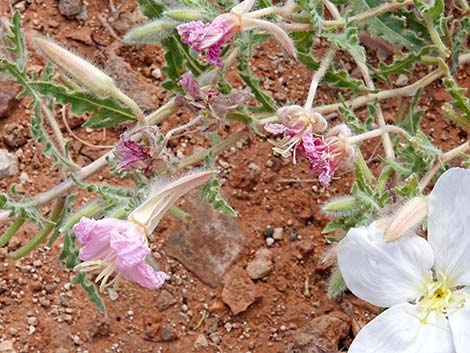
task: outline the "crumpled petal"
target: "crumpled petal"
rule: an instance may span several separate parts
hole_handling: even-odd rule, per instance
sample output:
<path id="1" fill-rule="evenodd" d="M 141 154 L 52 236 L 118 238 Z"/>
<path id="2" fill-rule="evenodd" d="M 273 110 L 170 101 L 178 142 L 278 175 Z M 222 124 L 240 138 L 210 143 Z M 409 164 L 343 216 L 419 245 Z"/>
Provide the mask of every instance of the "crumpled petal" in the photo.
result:
<path id="1" fill-rule="evenodd" d="M 449 315 L 449 322 L 453 337 L 456 353 L 468 353 L 470 345 L 470 332 L 469 328 L 470 318 L 470 289 L 467 287 L 460 291 L 458 291 L 467 297 L 464 306 L 460 309 Z"/>
<path id="2" fill-rule="evenodd" d="M 195 80 L 192 72 L 191 71 L 187 71 L 182 75 L 180 81 L 179 79 L 178 83 L 194 100 L 199 101 L 203 100 L 204 95 L 199 86 Z"/>
<path id="3" fill-rule="evenodd" d="M 129 227 L 125 233 L 116 233 L 112 235 L 110 242 L 110 247 L 114 252 L 116 256 L 115 262 L 117 271 L 123 271 L 128 268 L 135 266 L 139 263 L 144 260 L 146 256 L 150 253 L 150 249 L 145 241 L 144 236 L 131 222 L 129 222 Z"/>
<path id="4" fill-rule="evenodd" d="M 422 324 L 420 319 L 424 317 L 424 315 L 417 306 L 407 303 L 403 303 L 392 307 L 381 314 L 369 323 L 361 330 L 349 349 L 348 353 L 455 353 L 453 341 L 448 321 L 443 314 L 435 312 L 431 312 L 426 319 L 426 324 Z"/>
<path id="5" fill-rule="evenodd" d="M 452 286 L 465 285 L 470 285 L 470 171 L 460 168 L 452 168 L 441 175 L 429 196 L 428 233 L 428 240 L 434 252 L 435 260 L 435 269 L 437 273 L 443 273 Z"/>
<path id="6" fill-rule="evenodd" d="M 285 132 L 287 128 L 283 124 L 275 123 L 268 123 L 264 125 L 264 129 L 268 132 L 274 134 L 280 134 Z"/>
<path id="7" fill-rule="evenodd" d="M 339 267 L 348 288 L 358 297 L 380 307 L 388 307 L 418 298 L 424 293 L 424 281 L 431 281 L 431 275 L 430 270 L 434 261 L 432 249 L 426 240 L 415 235 L 407 235 L 393 243 L 385 243 L 383 239 L 384 229 L 375 221 L 369 227 L 355 228 L 350 229 L 344 239 L 339 243 L 338 252 L 338 261 Z"/>
<path id="8" fill-rule="evenodd" d="M 170 277 L 165 273 L 160 271 L 156 271 L 148 264 L 143 260 L 136 265 L 125 269 L 121 272 L 125 275 L 125 277 L 135 282 L 144 287 L 151 289 L 155 289 L 161 287 L 164 283 Z"/>

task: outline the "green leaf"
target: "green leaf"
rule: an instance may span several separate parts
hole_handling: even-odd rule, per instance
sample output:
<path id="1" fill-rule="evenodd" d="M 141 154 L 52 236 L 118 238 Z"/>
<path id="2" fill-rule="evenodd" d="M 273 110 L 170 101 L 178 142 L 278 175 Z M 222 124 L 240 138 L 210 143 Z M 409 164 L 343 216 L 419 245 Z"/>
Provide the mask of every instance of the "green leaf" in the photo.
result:
<path id="1" fill-rule="evenodd" d="M 357 59 L 363 63 L 367 62 L 366 61 L 365 49 L 360 43 L 358 33 L 358 28 L 349 24 L 348 23 L 345 27 L 343 32 L 337 33 L 325 33 L 321 35 L 326 38 L 340 49 L 346 50 L 353 58 Z"/>
<path id="2" fill-rule="evenodd" d="M 318 35 L 322 32 L 323 16 L 323 2 L 316 0 L 295 0 L 295 2 L 301 9 L 307 13 L 309 19 L 309 23 L 313 24 L 313 35 Z"/>
<path id="3" fill-rule="evenodd" d="M 423 91 L 422 87 L 416 92 L 412 102 L 408 108 L 405 114 L 405 119 L 398 124 L 401 127 L 408 132 L 411 136 L 415 136 L 419 129 L 421 118 L 425 110 L 417 110 L 417 105 L 420 97 Z M 398 143 L 398 138 L 397 141 Z"/>
<path id="4" fill-rule="evenodd" d="M 394 193 L 399 196 L 406 198 L 410 198 L 416 196 L 420 194 L 419 185 L 419 181 L 417 175 L 414 173 L 406 179 L 403 184 L 392 189 L 393 193 Z"/>
<path id="5" fill-rule="evenodd" d="M 264 111 L 271 112 L 275 112 L 277 109 L 277 105 L 272 97 L 263 92 L 259 84 L 259 80 L 255 76 L 251 74 L 248 64 L 246 60 L 243 56 L 239 55 L 238 58 L 239 62 L 238 69 L 239 74 L 243 81 L 250 87 L 258 102 L 260 102 Z"/>
<path id="6" fill-rule="evenodd" d="M 407 23 L 404 18 L 394 14 L 388 13 L 370 18 L 360 24 L 362 28 L 366 30 L 374 37 L 380 38 L 395 44 L 403 45 L 407 48 L 419 49 L 424 43 L 423 39 L 417 36 L 417 32 L 408 29 Z M 353 0 L 349 2 L 350 6 L 349 8 L 356 14 L 358 14 L 372 9 L 382 4 L 382 0 Z"/>
<path id="7" fill-rule="evenodd" d="M 87 279 L 85 273 L 79 272 L 77 276 L 70 281 L 73 285 L 80 284 L 81 286 L 86 292 L 90 301 L 95 304 L 97 308 L 101 313 L 106 314 L 106 307 L 95 285 Z"/>
<path id="8" fill-rule="evenodd" d="M 448 77 L 443 80 L 447 92 L 451 95 L 454 100 L 449 103 L 445 103 L 442 108 L 444 113 L 448 118 L 461 124 L 467 127 L 470 126 L 470 99 L 466 95 L 468 89 L 460 87 L 450 74 Z"/>
<path id="9" fill-rule="evenodd" d="M 20 68 L 20 70 L 24 70 L 26 66 L 27 51 L 26 48 L 24 34 L 21 28 L 21 20 L 20 13 L 16 10 L 11 19 L 11 23 L 10 27 L 5 29 L 4 36 L 6 42 L 8 43 L 9 47 L 7 47 L 8 51 L 14 54 L 16 58 L 15 59 Z"/>
<path id="10" fill-rule="evenodd" d="M 414 0 L 413 2 L 414 4 L 420 11 L 423 15 L 428 17 L 434 21 L 439 20 L 442 18 L 444 12 L 445 6 L 444 1 L 442 0 L 430 0 L 424 1 L 418 0 Z"/>
<path id="11" fill-rule="evenodd" d="M 327 293 L 329 298 L 335 298 L 342 294 L 347 288 L 346 284 L 342 275 L 339 269 L 335 269 L 329 280 Z"/>
<path id="12" fill-rule="evenodd" d="M 238 216 L 238 214 L 228 203 L 220 194 L 220 185 L 219 181 L 215 178 L 213 178 L 203 185 L 200 189 L 201 194 L 203 199 L 210 204 L 213 208 L 217 210 L 221 213 L 227 216 L 234 217 Z"/>
<path id="13" fill-rule="evenodd" d="M 156 0 L 136 0 L 139 5 L 141 11 L 144 15 L 150 19 L 152 19 L 160 17 L 165 9 L 165 7 L 160 1 Z"/>
<path id="14" fill-rule="evenodd" d="M 470 34 L 470 17 L 463 17 L 460 21 L 459 26 L 456 31 L 451 37 L 452 43 L 451 49 L 452 71 L 454 72 L 458 69 L 459 65 L 458 60 L 459 55 L 464 51 L 466 45 L 464 45 Z"/>

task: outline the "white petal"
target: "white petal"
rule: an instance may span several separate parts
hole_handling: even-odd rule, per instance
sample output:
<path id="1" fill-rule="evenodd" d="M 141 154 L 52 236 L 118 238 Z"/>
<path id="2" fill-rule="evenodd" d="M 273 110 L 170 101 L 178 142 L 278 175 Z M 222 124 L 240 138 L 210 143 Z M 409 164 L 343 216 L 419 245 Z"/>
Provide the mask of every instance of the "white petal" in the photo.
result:
<path id="1" fill-rule="evenodd" d="M 468 288 L 466 288 L 466 292 L 467 300 L 463 308 L 450 315 L 449 316 L 449 321 L 453 337 L 455 347 L 457 353 L 468 353 L 470 346 L 470 332 L 469 328 L 470 324 L 470 298 L 468 292 Z"/>
<path id="2" fill-rule="evenodd" d="M 444 274 L 451 284 L 453 286 L 470 284 L 470 174 L 470 170 L 458 168 L 452 168 L 445 172 L 439 179 L 429 197 L 428 234 L 428 239 L 434 252 L 435 260 L 435 270 Z"/>
<path id="3" fill-rule="evenodd" d="M 417 306 L 406 303 L 403 303 L 392 307 L 378 316 L 363 328 L 353 342 L 348 353 L 455 353 L 452 337 L 448 321 L 442 313 L 431 312 L 426 319 L 426 324 L 423 324 L 421 320 L 424 316 L 419 310 Z"/>
<path id="4" fill-rule="evenodd" d="M 245 0 L 243 1 L 231 9 L 231 13 L 232 12 L 236 14 L 244 14 L 251 10 L 254 5 L 256 1 L 257 0 Z"/>
<path id="5" fill-rule="evenodd" d="M 433 264 L 433 256 L 431 248 L 426 240 L 415 235 L 407 235 L 392 243 L 385 243 L 383 239 L 384 229 L 379 227 L 376 221 L 367 228 L 353 228 L 339 244 L 338 251 L 338 258 L 339 268 L 349 289 L 358 297 L 380 307 L 389 307 L 397 304 L 416 299 L 424 293 L 424 282 L 430 280 L 430 269 Z"/>

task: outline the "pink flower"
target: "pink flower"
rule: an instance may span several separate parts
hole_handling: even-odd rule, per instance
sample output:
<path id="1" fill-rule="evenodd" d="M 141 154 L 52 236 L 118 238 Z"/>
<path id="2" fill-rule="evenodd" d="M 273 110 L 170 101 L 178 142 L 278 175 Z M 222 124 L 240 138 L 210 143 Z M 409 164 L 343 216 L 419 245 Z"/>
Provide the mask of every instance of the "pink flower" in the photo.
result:
<path id="1" fill-rule="evenodd" d="M 145 176 L 150 177 L 152 173 L 152 167 L 155 159 L 154 155 L 157 148 L 156 135 L 155 131 L 147 131 L 151 127 L 145 127 L 145 130 L 128 131 L 120 135 L 120 139 L 115 146 L 115 151 L 121 159 L 116 168 L 120 171 L 131 171 L 140 170 Z M 145 145 L 134 141 L 130 138 L 138 132 L 142 132 L 147 138 L 149 145 Z"/>
<path id="2" fill-rule="evenodd" d="M 79 243 L 83 245 L 79 253 L 79 257 L 83 262 L 75 268 L 86 271 L 102 270 L 95 281 L 101 281 L 100 289 L 112 284 L 116 286 L 122 275 L 146 288 L 153 289 L 161 287 L 166 279 L 170 279 L 164 272 L 156 271 L 145 261 L 150 254 L 150 249 L 146 242 L 146 238 L 142 230 L 134 222 L 110 218 L 95 220 L 84 217 L 72 228 Z M 112 280 L 108 281 L 112 273 L 118 273 Z"/>
<path id="3" fill-rule="evenodd" d="M 232 38 L 240 29 L 241 20 L 239 16 L 234 14 L 223 14 L 218 16 L 209 24 L 205 24 L 201 21 L 193 21 L 182 24 L 176 27 L 181 37 L 183 42 L 190 46 L 194 50 L 199 51 L 205 51 L 205 55 L 212 65 L 223 66 L 220 56 L 222 51 L 221 46 Z"/>
<path id="4" fill-rule="evenodd" d="M 202 110 L 206 110 L 213 117 L 220 120 L 225 119 L 227 113 L 234 110 L 253 96 L 245 90 L 235 90 L 231 93 L 227 95 L 223 95 L 217 90 L 210 88 L 200 88 L 191 71 L 188 71 L 181 76 L 179 84 L 185 91 L 189 97 L 177 97 L 177 100 L 180 104 L 187 105 L 196 113 Z"/>

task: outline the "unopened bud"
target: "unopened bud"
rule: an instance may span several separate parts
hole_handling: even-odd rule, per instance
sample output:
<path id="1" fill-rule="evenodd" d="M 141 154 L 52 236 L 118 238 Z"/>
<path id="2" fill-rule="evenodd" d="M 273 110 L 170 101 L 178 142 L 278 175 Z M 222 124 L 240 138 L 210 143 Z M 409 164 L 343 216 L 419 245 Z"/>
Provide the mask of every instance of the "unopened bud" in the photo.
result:
<path id="1" fill-rule="evenodd" d="M 36 44 L 43 54 L 68 74 L 75 80 L 96 94 L 102 96 L 111 95 L 117 89 L 114 84 L 112 78 L 84 59 L 72 53 L 61 46 L 56 44 L 50 40 L 45 38 L 38 37 L 34 39 Z"/>
<path id="2" fill-rule="evenodd" d="M 384 234 L 384 242 L 392 242 L 399 239 L 409 231 L 422 222 L 427 215 L 428 211 L 428 197 L 415 197 L 410 200 L 402 207 L 400 209 L 392 219 Z"/>
<path id="3" fill-rule="evenodd" d="M 203 16 L 201 11 L 197 9 L 191 8 L 180 8 L 178 9 L 172 9 L 165 12 L 164 15 L 173 19 L 180 21 L 187 22 L 197 20 L 201 20 Z"/>
<path id="4" fill-rule="evenodd" d="M 322 210 L 327 213 L 330 213 L 334 215 L 342 215 L 349 214 L 354 211 L 359 207 L 356 197 L 352 196 L 347 196 L 345 197 L 340 197 L 333 200 L 329 202 L 322 207 Z"/>
<path id="5" fill-rule="evenodd" d="M 124 36 L 124 41 L 128 43 L 149 44 L 153 44 L 158 43 L 172 34 L 172 31 L 176 28 L 177 22 L 170 20 L 158 19 L 133 28 Z"/>

